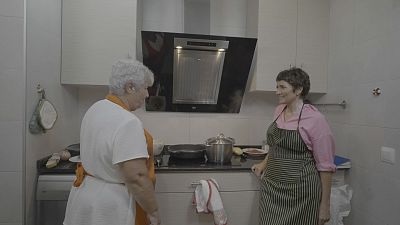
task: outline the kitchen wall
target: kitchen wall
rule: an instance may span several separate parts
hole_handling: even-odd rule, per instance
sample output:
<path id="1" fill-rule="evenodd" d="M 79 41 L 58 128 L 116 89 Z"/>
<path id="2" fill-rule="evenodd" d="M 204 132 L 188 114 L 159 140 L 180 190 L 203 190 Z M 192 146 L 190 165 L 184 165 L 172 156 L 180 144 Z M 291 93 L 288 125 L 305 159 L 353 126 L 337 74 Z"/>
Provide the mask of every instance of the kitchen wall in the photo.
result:
<path id="1" fill-rule="evenodd" d="M 354 190 L 353 209 L 347 224 L 379 225 L 383 224 L 394 225 L 398 223 L 395 219 L 400 200 L 397 192 L 400 188 L 399 157 L 394 165 L 380 162 L 380 146 L 394 147 L 399 156 L 400 121 L 394 117 L 400 109 L 396 96 L 400 96 L 400 76 L 396 68 L 400 54 L 400 50 L 396 41 L 400 39 L 400 0 L 331 0 L 330 54 L 329 69 L 329 94 L 321 98 L 320 102 L 335 102 L 342 98 L 350 102 L 345 110 L 333 107 L 321 108 L 330 121 L 336 138 L 338 153 L 352 158 L 353 167 L 350 172 L 350 182 Z M 0 225 L 11 224 L 23 224 L 23 207 L 24 167 L 26 162 L 26 192 L 27 224 L 33 224 L 33 197 L 35 181 L 35 161 L 70 144 L 78 141 L 80 121 L 87 108 L 95 101 L 104 97 L 107 92 L 106 87 L 91 87 L 63 86 L 59 84 L 60 40 L 60 14 L 61 0 L 27 0 L 27 76 L 24 72 L 23 45 L 24 17 L 22 0 L 2 0 L 0 4 L 0 136 L 1 149 L 0 168 L 0 183 Z M 273 110 L 276 101 L 273 93 L 246 93 L 240 114 L 156 113 L 148 113 L 138 109 L 137 114 L 155 138 L 163 139 L 167 144 L 178 143 L 198 143 L 221 132 L 236 139 L 239 144 L 259 144 L 264 139 L 266 126 L 271 122 Z M 31 135 L 25 128 L 25 114 L 28 120 L 38 99 L 35 87 L 39 83 L 45 88 L 48 99 L 54 103 L 59 113 L 59 118 L 54 129 L 43 135 Z M 381 96 L 372 96 L 371 92 L 374 87 L 379 87 L 383 90 Z M 25 163 L 24 142 L 26 137 L 26 161 Z"/>
<path id="2" fill-rule="evenodd" d="M 24 157 L 25 105 L 25 83 L 24 44 L 24 0 L 2 0 L 0 3 L 0 102 L 0 197 L 0 225 L 22 225 L 24 222 L 23 218 L 24 210 L 24 196 L 23 189 L 24 165 L 23 161 Z"/>
<path id="3" fill-rule="evenodd" d="M 26 224 L 34 224 L 35 203 L 34 198 L 36 179 L 36 160 L 40 159 L 49 155 L 54 152 L 58 152 L 70 144 L 78 142 L 80 122 L 78 119 L 78 87 L 72 86 L 60 86 L 61 37 L 61 0 L 30 0 L 26 2 L 27 34 L 26 53 L 27 57 L 26 66 L 26 114 L 28 122 L 33 112 L 39 98 L 36 88 L 39 83 L 45 89 L 47 99 L 53 103 L 58 113 L 58 118 L 53 129 L 44 134 L 31 134 L 26 128 L 26 159 L 25 163 L 26 167 L 26 216 L 27 220 Z"/>
<path id="4" fill-rule="evenodd" d="M 261 145 L 265 137 L 266 129 L 272 118 L 273 111 L 276 104 L 275 94 L 271 93 L 250 93 L 246 92 L 244 98 L 240 114 L 224 114 L 202 113 L 177 113 L 155 112 L 146 112 L 141 109 L 134 112 L 142 121 L 145 127 L 152 134 L 154 138 L 162 140 L 167 144 L 190 143 L 202 143 L 208 138 L 213 137 L 222 132 L 227 136 L 235 138 L 237 144 L 246 145 L 252 144 Z M 79 89 L 79 108 L 80 118 L 82 118 L 84 113 L 92 103 L 103 98 L 107 92 L 107 88 L 101 87 L 83 87 Z"/>
<path id="5" fill-rule="evenodd" d="M 330 35 L 330 43 L 328 93 L 322 100 L 326 102 L 333 102 L 343 99 L 349 102 L 348 106 L 345 110 L 330 108 L 323 109 L 331 122 L 334 133 L 336 137 L 338 153 L 347 156 L 352 159 L 352 168 L 350 172 L 350 183 L 354 191 L 351 214 L 346 224 L 379 225 L 393 225 L 398 224 L 400 203 L 400 144 L 400 121 L 397 116 L 400 109 L 399 99 L 400 93 L 400 74 L 399 70 L 400 48 L 400 0 L 331 0 Z M 396 149 L 396 163 L 392 165 L 380 161 L 380 150 L 382 145 Z M 377 87 L 381 88 L 382 92 L 380 96 L 372 96 L 372 90 Z"/>

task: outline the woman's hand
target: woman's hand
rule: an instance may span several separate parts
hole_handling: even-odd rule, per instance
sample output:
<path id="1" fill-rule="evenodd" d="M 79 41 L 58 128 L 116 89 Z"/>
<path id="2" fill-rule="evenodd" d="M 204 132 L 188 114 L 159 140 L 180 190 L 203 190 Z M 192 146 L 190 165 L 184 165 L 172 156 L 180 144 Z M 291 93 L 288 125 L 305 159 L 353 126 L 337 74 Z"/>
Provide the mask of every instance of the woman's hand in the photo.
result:
<path id="1" fill-rule="evenodd" d="M 257 177 L 261 177 L 262 174 L 266 167 L 266 164 L 264 162 L 264 161 L 257 164 L 254 164 L 251 168 L 251 169 L 253 172 Z"/>
<path id="2" fill-rule="evenodd" d="M 319 213 L 318 225 L 323 225 L 329 221 L 330 219 L 330 212 L 329 205 L 325 204 L 321 204 L 320 208 Z"/>
<path id="3" fill-rule="evenodd" d="M 161 223 L 158 211 L 156 211 L 152 213 L 147 215 L 148 217 L 148 219 L 150 223 L 150 225 L 160 225 Z"/>

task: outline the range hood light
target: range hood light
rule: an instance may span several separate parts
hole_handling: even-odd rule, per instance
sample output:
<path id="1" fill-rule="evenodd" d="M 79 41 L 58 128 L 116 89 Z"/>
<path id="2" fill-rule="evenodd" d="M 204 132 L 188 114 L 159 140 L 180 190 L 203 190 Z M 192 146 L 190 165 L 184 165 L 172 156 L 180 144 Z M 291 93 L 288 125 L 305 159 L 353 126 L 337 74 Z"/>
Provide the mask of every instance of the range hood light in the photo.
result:
<path id="1" fill-rule="evenodd" d="M 218 52 L 225 52 L 227 50 L 225 49 L 222 48 L 218 49 Z"/>
<path id="2" fill-rule="evenodd" d="M 182 46 L 176 46 L 176 49 L 182 49 Z"/>

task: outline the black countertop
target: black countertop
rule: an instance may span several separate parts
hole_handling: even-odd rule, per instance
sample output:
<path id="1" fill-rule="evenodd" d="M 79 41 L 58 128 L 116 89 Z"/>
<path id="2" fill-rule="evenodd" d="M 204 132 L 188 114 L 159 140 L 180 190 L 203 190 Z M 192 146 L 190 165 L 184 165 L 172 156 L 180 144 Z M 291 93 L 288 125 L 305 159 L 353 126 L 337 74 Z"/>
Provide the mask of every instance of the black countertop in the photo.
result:
<path id="1" fill-rule="evenodd" d="M 199 172 L 222 171 L 250 171 L 251 166 L 256 163 L 264 159 L 264 157 L 256 157 L 246 156 L 248 157 L 233 156 L 231 162 L 227 164 L 206 163 L 202 162 L 198 162 L 193 163 L 189 160 L 182 164 L 169 163 L 169 155 L 166 151 L 166 145 L 161 155 L 155 157 L 156 161 L 162 158 L 161 162 L 155 166 L 156 173 L 173 172 L 191 172 L 195 171 Z M 50 157 L 48 156 L 37 161 L 37 170 L 39 175 L 46 174 L 74 174 L 76 167 L 76 163 L 67 161 L 60 161 L 56 167 L 50 168 L 46 168 L 45 164 Z M 259 146 L 240 146 L 243 147 L 261 147 Z"/>
<path id="2" fill-rule="evenodd" d="M 233 172 L 250 171 L 252 165 L 261 161 L 264 159 L 264 156 L 259 156 L 255 157 L 249 156 L 233 156 L 230 163 L 226 164 L 205 163 L 204 161 L 201 162 L 197 161 L 193 163 L 189 159 L 184 163 L 177 164 L 169 162 L 169 155 L 166 151 L 164 146 L 164 149 L 161 155 L 155 157 L 155 162 L 159 161 L 158 166 L 156 163 L 155 169 L 156 173 L 181 172 L 209 172 L 228 171 Z M 37 169 L 38 175 L 47 174 L 74 174 L 76 167 L 76 163 L 67 161 L 60 161 L 56 167 L 52 168 L 46 168 L 45 164 L 50 157 L 48 156 L 37 161 Z M 340 163 L 335 162 L 338 167 L 337 169 L 347 169 L 351 167 L 341 167 Z M 251 147 L 260 148 L 260 146 L 238 146 L 244 148 Z"/>

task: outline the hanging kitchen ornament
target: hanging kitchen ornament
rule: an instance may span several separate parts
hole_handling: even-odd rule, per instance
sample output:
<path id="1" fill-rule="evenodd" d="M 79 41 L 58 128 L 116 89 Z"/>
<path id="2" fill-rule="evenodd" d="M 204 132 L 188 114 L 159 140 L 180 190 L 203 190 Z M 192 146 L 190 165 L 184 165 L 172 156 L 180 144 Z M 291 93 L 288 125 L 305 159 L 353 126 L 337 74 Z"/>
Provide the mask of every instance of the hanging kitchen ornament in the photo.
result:
<path id="1" fill-rule="evenodd" d="M 37 91 L 40 95 L 40 98 L 29 123 L 29 131 L 34 134 L 43 133 L 47 132 L 46 131 L 46 130 L 50 130 L 54 125 L 57 119 L 57 112 L 55 108 L 52 103 L 48 100 L 46 98 L 44 89 L 40 87 L 40 85 L 37 86 Z"/>

